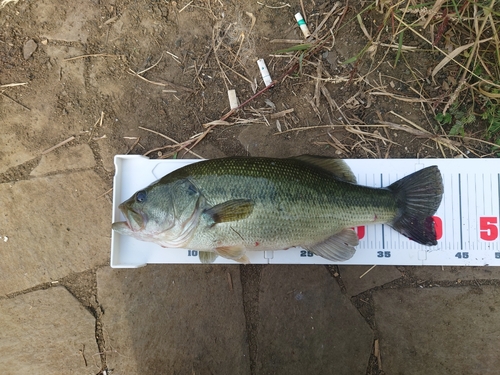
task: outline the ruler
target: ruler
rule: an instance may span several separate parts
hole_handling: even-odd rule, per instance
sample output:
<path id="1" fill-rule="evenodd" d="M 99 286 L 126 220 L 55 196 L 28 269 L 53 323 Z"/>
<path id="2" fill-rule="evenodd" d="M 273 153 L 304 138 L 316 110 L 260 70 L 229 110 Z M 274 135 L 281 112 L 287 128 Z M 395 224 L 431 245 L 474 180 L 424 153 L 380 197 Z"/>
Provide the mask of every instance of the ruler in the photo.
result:
<path id="1" fill-rule="evenodd" d="M 443 177 L 444 191 L 442 203 L 434 217 L 438 242 L 437 246 L 425 246 L 409 240 L 386 225 L 369 225 L 355 228 L 360 239 L 355 256 L 341 264 L 364 265 L 432 265 L 455 266 L 465 265 L 484 266 L 500 265 L 499 219 L 500 209 L 500 159 L 345 159 L 357 178 L 358 184 L 375 187 L 384 187 L 415 171 L 431 165 L 437 165 Z M 151 160 L 145 157 L 132 155 L 116 155 L 115 168 L 112 222 L 125 220 L 117 206 L 139 190 L 176 169 L 201 160 L 180 159 L 176 160 Z M 186 249 L 166 249 L 152 243 L 140 241 L 128 236 L 124 236 L 112 231 L 111 244 L 111 268 L 134 268 L 155 263 L 199 263 L 198 251 Z M 332 264 L 334 263 L 298 247 L 286 250 L 247 252 L 250 262 L 256 264 Z M 218 257 L 214 263 L 231 264 L 235 261 Z"/>

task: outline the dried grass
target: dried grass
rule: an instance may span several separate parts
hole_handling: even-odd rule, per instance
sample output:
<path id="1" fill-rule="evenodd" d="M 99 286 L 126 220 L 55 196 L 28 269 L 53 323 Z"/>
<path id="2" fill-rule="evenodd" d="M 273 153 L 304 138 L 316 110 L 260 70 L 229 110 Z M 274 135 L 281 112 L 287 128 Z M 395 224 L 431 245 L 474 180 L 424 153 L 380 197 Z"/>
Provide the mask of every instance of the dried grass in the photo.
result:
<path id="1" fill-rule="evenodd" d="M 15 4 L 20 0 L 4 0 L 0 1 L 0 9 L 4 8 L 8 3 L 12 3 Z"/>
<path id="2" fill-rule="evenodd" d="M 296 45 L 271 55 L 280 58 L 280 65 L 287 61 L 281 75 L 268 86 L 257 92 L 255 81 L 246 69 L 245 52 L 252 49 L 252 31 L 256 22 L 255 14 L 246 13 L 235 23 L 225 24 L 207 4 L 215 21 L 210 49 L 201 61 L 195 64 L 196 78 L 203 88 L 199 75 L 210 57 L 214 58 L 219 70 L 218 78 L 222 79 L 227 90 L 241 80 L 250 84 L 255 94 L 216 120 L 203 124 L 204 131 L 183 142 L 175 142 L 164 147 L 173 153 L 191 149 L 216 127 L 264 123 L 271 127 L 270 120 L 275 121 L 279 134 L 325 128 L 327 141 L 315 143 L 331 146 L 340 154 L 349 156 L 356 150 L 370 157 L 387 157 L 392 146 L 404 146 L 390 139 L 388 130 L 400 131 L 425 141 L 421 145 L 439 149 L 444 157 L 459 155 L 466 157 L 469 151 L 481 157 L 479 144 L 491 146 L 496 143 L 476 137 L 451 138 L 428 117 L 428 126 L 420 126 L 393 111 L 387 114 L 396 118 L 396 122 L 382 118 L 375 124 L 368 124 L 355 115 L 355 111 L 371 106 L 376 97 L 384 97 L 392 101 L 418 105 L 427 118 L 426 111 L 446 113 L 452 104 L 467 94 L 496 101 L 500 100 L 498 76 L 499 66 L 492 67 L 492 56 L 498 59 L 500 48 L 498 33 L 498 15 L 491 10 L 498 0 L 489 0 L 488 6 L 481 7 L 475 2 L 461 8 L 453 7 L 451 0 L 436 0 L 428 10 L 420 0 L 374 1 L 349 21 L 357 23 L 367 40 L 365 48 L 345 63 L 354 66 L 350 75 L 332 76 L 323 65 L 319 53 L 332 48 L 335 43 L 335 33 L 343 24 L 348 8 L 338 2 L 316 19 L 317 26 L 305 43 L 300 40 L 275 39 L 270 42 Z M 310 105 L 320 122 L 329 123 L 322 118 L 335 118 L 341 124 L 293 127 L 289 119 L 294 109 L 272 113 L 276 110 L 246 108 L 272 87 L 276 89 L 298 71 L 302 81 L 310 79 L 312 91 L 303 97 Z M 422 53 L 422 44 L 441 55 L 440 61 L 428 72 L 418 71 L 407 54 Z M 448 93 L 433 96 L 428 95 L 429 87 L 442 79 L 442 73 L 452 68 L 460 72 L 455 82 L 450 80 Z M 383 76 L 377 71 L 387 62 L 395 67 L 403 63 L 410 73 L 411 80 L 403 81 L 395 77 Z M 334 85 L 348 85 L 359 84 L 359 91 L 344 98 L 333 97 L 330 87 Z M 367 27 L 366 13 L 375 9 L 382 13 L 383 21 L 378 28 Z M 448 39 L 447 30 L 453 31 L 456 41 L 467 41 L 450 48 L 438 47 L 443 35 Z M 340 127 L 349 134 L 346 145 L 327 130 Z M 149 80 L 141 76 L 157 64 L 141 72 L 131 73 L 152 84 L 180 89 L 177 85 Z M 403 43 L 403 34 L 421 42 L 419 47 Z M 410 89 L 409 93 L 394 92 L 393 81 Z M 358 75 L 358 67 L 367 60 L 370 64 L 365 74 Z M 488 75 L 478 74 L 476 69 L 479 65 Z M 308 16 L 302 8 L 304 19 Z M 192 90 L 181 86 L 184 91 Z M 298 122 L 294 114 L 293 122 Z"/>

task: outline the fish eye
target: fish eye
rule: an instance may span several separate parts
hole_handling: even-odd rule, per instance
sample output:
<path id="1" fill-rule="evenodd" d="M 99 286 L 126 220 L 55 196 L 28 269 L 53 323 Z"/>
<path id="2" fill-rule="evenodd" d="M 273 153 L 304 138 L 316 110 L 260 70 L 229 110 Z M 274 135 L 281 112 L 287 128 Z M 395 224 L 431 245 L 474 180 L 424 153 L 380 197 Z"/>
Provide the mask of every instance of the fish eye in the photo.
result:
<path id="1" fill-rule="evenodd" d="M 137 202 L 141 203 L 145 201 L 146 199 L 146 192 L 144 191 L 140 191 L 136 193 L 136 197 L 135 198 Z"/>

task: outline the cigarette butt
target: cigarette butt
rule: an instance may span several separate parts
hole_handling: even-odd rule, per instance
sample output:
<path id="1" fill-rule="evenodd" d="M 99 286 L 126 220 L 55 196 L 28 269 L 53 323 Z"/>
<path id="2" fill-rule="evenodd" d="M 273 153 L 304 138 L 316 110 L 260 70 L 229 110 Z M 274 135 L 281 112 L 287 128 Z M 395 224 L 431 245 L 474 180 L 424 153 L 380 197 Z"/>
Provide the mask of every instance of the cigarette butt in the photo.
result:
<path id="1" fill-rule="evenodd" d="M 309 37 L 311 34 L 305 21 L 303 18 L 303 17 L 300 12 L 299 12 L 295 14 L 295 18 L 305 38 Z"/>
<path id="2" fill-rule="evenodd" d="M 257 61 L 262 77 L 266 87 L 270 85 L 272 83 L 272 79 L 265 63 L 264 59 L 260 59 Z"/>
<path id="3" fill-rule="evenodd" d="M 228 96 L 230 105 L 230 109 L 234 109 L 238 107 L 239 105 L 239 101 L 237 97 L 236 92 L 233 88 L 232 90 L 228 90 Z"/>

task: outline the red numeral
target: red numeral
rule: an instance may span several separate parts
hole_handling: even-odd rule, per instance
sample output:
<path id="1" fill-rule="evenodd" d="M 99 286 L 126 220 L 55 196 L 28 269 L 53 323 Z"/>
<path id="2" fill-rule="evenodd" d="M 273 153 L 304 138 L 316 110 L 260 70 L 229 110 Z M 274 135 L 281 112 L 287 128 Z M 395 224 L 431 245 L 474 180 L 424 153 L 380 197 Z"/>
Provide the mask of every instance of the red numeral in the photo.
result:
<path id="1" fill-rule="evenodd" d="M 441 218 L 437 216 L 433 216 L 434 224 L 436 235 L 436 240 L 440 240 L 442 237 L 443 232 L 443 228 L 442 219 Z"/>
<path id="2" fill-rule="evenodd" d="M 499 234 L 497 225 L 498 221 L 498 217 L 479 217 L 480 235 L 480 239 L 487 241 L 493 241 L 497 239 Z"/>
<path id="3" fill-rule="evenodd" d="M 363 226 L 359 226 L 355 228 L 357 234 L 360 241 L 365 235 L 365 227 Z"/>

